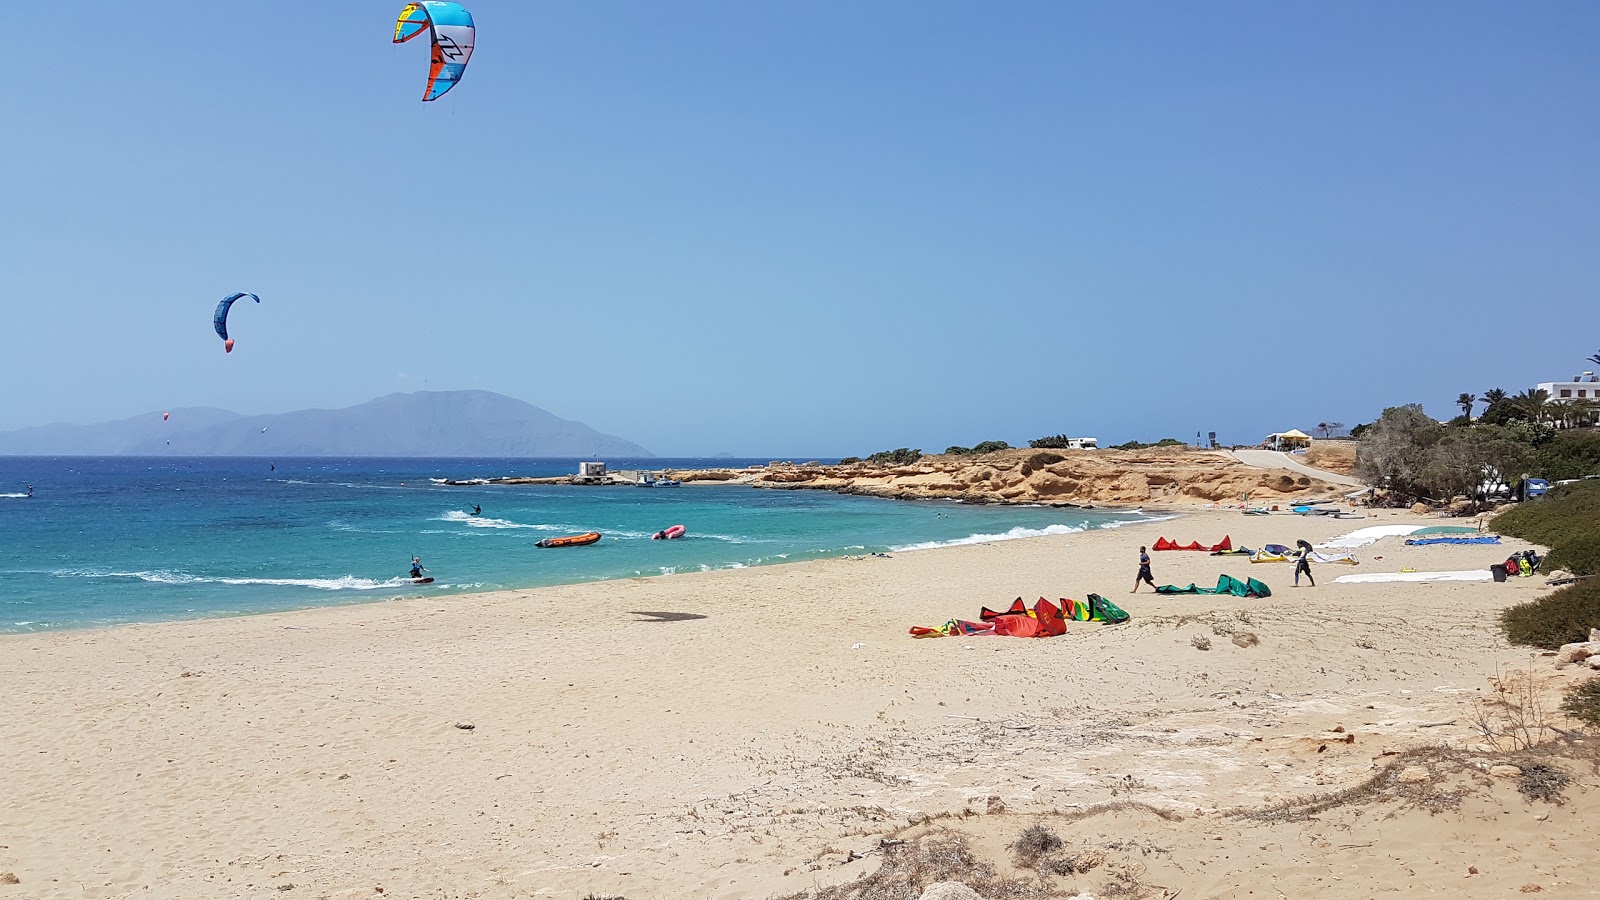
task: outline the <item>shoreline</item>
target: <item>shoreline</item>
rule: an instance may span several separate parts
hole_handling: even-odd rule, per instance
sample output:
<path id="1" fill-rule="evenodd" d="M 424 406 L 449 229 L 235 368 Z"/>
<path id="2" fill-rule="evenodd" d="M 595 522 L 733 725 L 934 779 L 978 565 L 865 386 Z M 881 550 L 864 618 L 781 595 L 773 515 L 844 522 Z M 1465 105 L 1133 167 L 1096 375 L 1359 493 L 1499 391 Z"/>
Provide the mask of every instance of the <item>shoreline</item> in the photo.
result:
<path id="1" fill-rule="evenodd" d="M 1275 592 L 1269 600 L 1128 594 L 1137 546 L 1156 540 L 1321 541 L 1354 530 L 1350 522 L 1207 511 L 1168 521 L 879 557 L 821 559 L 752 568 L 212 619 L 9 636 L 0 659 L 0 722 L 20 753 L 0 794 L 17 834 L 0 849 L 0 872 L 16 872 L 22 896 L 116 898 L 149 888 L 173 898 L 251 897 L 292 883 L 285 896 L 455 893 L 495 900 L 545 892 L 661 898 L 760 898 L 845 881 L 876 868 L 878 858 L 850 858 L 917 819 L 947 815 L 1008 841 L 1033 817 L 1117 800 L 1135 783 L 1139 802 L 1204 822 L 1170 845 L 1174 860 L 1210 851 L 1205 835 L 1234 833 L 1239 867 L 1255 842 L 1221 812 L 1354 786 L 1405 747 L 1471 743 L 1470 703 L 1494 673 L 1526 665 L 1526 651 L 1504 645 L 1492 611 L 1544 592 L 1542 584 L 1335 585 L 1341 567 L 1317 566 L 1318 589 L 1291 588 L 1288 567 L 1196 553 L 1153 553 L 1158 583 L 1214 582 L 1218 572 L 1264 579 Z M 1062 637 L 912 639 L 906 631 L 1038 596 L 1079 598 L 1099 591 L 1134 616 L 1126 625 L 1070 622 Z M 1386 544 L 1361 549 L 1362 570 L 1461 568 L 1485 548 Z M 1253 885 L 1304 864 L 1288 861 L 1238 875 Z M 1333 898 L 1371 894 L 1372 881 L 1349 877 Z M 1354 743 L 1315 743 L 1338 726 Z M 1425 524 L 1437 520 L 1395 513 L 1387 522 Z"/>
<path id="2" fill-rule="evenodd" d="M 21 636 L 114 629 L 124 627 L 233 619 L 243 617 L 288 614 L 321 609 L 428 600 L 459 600 L 490 594 L 554 589 L 576 585 L 613 583 L 648 578 L 672 578 L 848 558 L 854 554 L 845 553 L 837 556 L 827 555 L 798 560 L 764 558 L 754 561 L 716 564 L 698 563 L 699 570 L 644 574 L 636 573 L 589 577 L 484 590 L 452 590 L 448 584 L 433 590 L 413 585 L 396 585 L 362 590 L 326 591 L 326 602 L 296 602 L 289 604 L 122 622 L 101 622 L 54 624 L 34 630 L 0 631 L 0 640 Z M 995 535 L 975 532 L 964 537 L 938 541 L 915 542 L 900 546 L 885 544 L 875 550 L 872 544 L 864 546 L 862 552 L 907 553 L 984 543 L 1035 539 L 1045 534 Z M 1183 509 L 1131 508 L 1081 508 L 1077 511 L 1130 516 L 1143 514 L 1143 518 L 1087 525 L 1086 529 L 1076 525 L 1064 526 L 1076 530 L 1061 532 L 1069 535 L 1084 530 L 1123 528 L 1149 521 L 1162 521 L 1184 515 Z M 407 593 L 389 593 L 415 588 Z"/>

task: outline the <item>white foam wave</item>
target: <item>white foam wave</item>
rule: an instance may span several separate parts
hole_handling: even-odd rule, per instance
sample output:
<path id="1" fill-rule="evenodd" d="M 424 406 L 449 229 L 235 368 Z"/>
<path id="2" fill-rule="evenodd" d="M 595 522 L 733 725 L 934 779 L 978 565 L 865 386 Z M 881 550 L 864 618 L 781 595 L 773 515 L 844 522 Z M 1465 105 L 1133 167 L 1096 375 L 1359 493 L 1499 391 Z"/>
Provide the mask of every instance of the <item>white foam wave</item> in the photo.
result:
<path id="1" fill-rule="evenodd" d="M 460 510 L 449 510 L 434 520 L 466 525 L 470 527 L 492 529 L 523 529 L 543 531 L 571 531 L 575 529 L 562 525 L 518 523 L 510 520 L 481 516 L 475 516 Z"/>
<path id="2" fill-rule="evenodd" d="M 97 578 L 129 578 L 149 583 L 175 585 L 219 584 L 234 586 L 247 586 L 251 585 L 305 587 L 324 591 L 377 590 L 414 586 L 408 578 L 394 578 L 379 580 L 346 575 L 335 578 L 314 579 L 272 578 L 247 578 L 199 576 L 177 571 L 164 570 L 136 572 L 62 570 L 52 573 L 60 577 Z"/>
<path id="3" fill-rule="evenodd" d="M 1041 529 L 1036 529 L 1017 526 L 1001 534 L 973 534 L 966 537 L 942 541 L 930 541 L 891 547 L 892 552 L 904 552 L 983 543 L 1065 534 L 1080 533 L 1089 527 L 1088 522 L 1077 525 L 1054 524 Z"/>
<path id="4" fill-rule="evenodd" d="M 1181 517 L 1175 514 L 1155 516 L 1148 516 L 1134 520 L 1106 522 L 1095 527 L 1101 529 L 1114 529 L 1132 525 L 1160 522 L 1174 520 Z"/>
<path id="5" fill-rule="evenodd" d="M 29 495 L 25 493 L 5 493 L 0 495 L 0 499 L 25 499 L 29 497 Z"/>

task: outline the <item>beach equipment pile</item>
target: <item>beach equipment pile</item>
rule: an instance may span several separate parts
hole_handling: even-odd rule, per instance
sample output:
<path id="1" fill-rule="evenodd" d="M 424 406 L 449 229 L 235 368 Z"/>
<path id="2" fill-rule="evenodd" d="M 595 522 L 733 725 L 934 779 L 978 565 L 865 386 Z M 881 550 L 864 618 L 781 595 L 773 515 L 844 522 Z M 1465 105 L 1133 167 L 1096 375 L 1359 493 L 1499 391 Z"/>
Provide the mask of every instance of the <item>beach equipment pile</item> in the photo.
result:
<path id="1" fill-rule="evenodd" d="M 1150 548 L 1155 551 L 1197 551 L 1217 553 L 1232 550 L 1231 536 L 1225 536 L 1221 542 L 1208 547 L 1195 542 L 1184 545 L 1180 545 L 1162 536 Z"/>
<path id="2" fill-rule="evenodd" d="M 1084 602 L 1062 597 L 1056 604 L 1041 596 L 1030 609 L 1020 596 L 1007 610 L 995 611 L 983 606 L 978 622 L 954 619 L 936 628 L 913 626 L 909 633 L 916 638 L 993 635 L 1019 637 L 1049 637 L 1065 634 L 1067 621 L 1091 621 L 1115 624 L 1129 621 L 1129 614 L 1098 594 L 1091 593 Z"/>

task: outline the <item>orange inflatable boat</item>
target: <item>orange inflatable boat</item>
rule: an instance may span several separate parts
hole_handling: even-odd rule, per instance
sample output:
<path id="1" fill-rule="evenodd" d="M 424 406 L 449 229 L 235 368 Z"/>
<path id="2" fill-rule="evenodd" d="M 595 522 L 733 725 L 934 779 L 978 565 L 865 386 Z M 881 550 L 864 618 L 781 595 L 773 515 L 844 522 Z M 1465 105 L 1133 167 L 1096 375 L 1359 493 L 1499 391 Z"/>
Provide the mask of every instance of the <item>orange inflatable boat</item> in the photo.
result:
<path id="1" fill-rule="evenodd" d="M 535 546 L 542 548 L 551 548 L 589 545 L 600 541 L 602 536 L 600 532 L 591 532 L 583 534 L 544 539 L 537 542 Z"/>

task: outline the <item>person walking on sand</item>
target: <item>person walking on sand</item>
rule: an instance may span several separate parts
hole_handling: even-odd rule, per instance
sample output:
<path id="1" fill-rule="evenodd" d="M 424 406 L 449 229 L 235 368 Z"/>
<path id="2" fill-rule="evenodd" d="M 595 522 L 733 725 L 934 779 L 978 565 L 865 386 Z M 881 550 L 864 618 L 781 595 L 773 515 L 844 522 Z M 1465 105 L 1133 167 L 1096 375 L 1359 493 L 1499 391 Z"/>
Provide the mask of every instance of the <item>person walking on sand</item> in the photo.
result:
<path id="1" fill-rule="evenodd" d="M 1294 571 L 1294 586 L 1298 587 L 1301 574 L 1303 573 L 1312 587 L 1316 587 L 1310 566 L 1310 557 L 1312 553 L 1312 547 L 1306 540 L 1298 540 L 1297 544 L 1300 551 Z"/>
<path id="2" fill-rule="evenodd" d="M 1141 583 L 1148 583 L 1152 588 L 1156 587 L 1151 571 L 1149 555 L 1145 546 L 1140 546 L 1139 561 L 1140 565 L 1134 587 L 1129 593 L 1136 592 Z"/>

